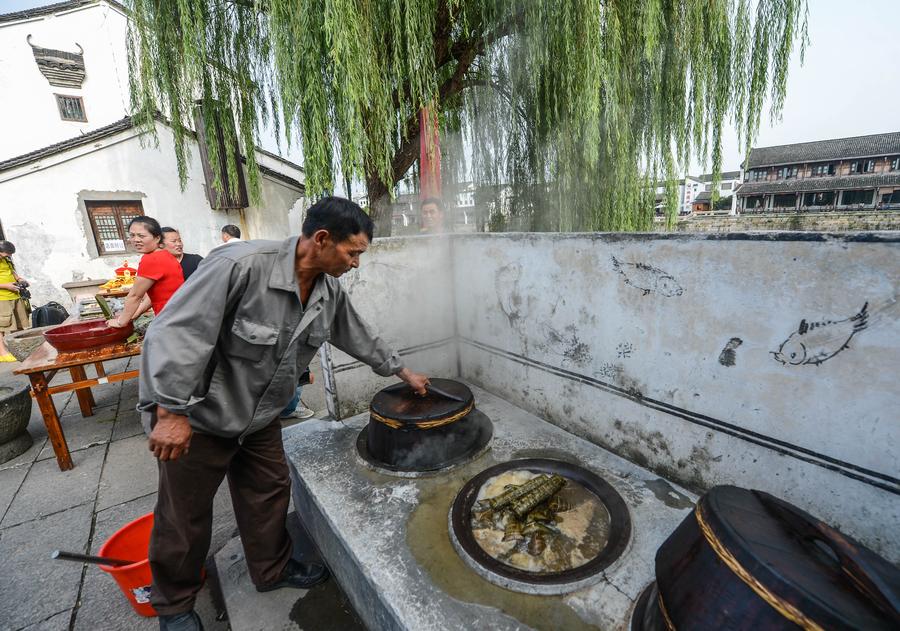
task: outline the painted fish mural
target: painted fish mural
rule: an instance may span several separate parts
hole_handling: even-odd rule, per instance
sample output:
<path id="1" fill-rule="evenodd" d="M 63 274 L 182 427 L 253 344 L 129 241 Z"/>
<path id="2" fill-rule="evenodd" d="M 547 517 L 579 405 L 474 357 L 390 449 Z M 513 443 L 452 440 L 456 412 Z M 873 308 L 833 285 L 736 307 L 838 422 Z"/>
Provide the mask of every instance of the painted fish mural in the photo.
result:
<path id="1" fill-rule="evenodd" d="M 683 289 L 673 276 L 660 269 L 645 263 L 635 263 L 621 262 L 613 255 L 612 260 L 614 269 L 621 274 L 626 284 L 641 290 L 644 295 L 654 292 L 666 297 L 679 296 L 683 294 Z"/>
<path id="2" fill-rule="evenodd" d="M 798 365 L 809 364 L 818 365 L 833 357 L 848 347 L 850 340 L 854 335 L 867 327 L 868 315 L 866 302 L 857 314 L 843 320 L 831 321 L 809 322 L 805 319 L 801 320 L 797 331 L 791 333 L 776 351 L 771 352 L 775 360 L 785 365 Z"/>

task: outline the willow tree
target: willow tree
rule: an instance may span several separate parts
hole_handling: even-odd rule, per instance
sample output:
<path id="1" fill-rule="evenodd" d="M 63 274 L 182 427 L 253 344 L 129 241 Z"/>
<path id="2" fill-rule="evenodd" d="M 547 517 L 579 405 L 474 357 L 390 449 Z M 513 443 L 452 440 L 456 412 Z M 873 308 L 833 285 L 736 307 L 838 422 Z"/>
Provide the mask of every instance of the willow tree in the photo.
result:
<path id="1" fill-rule="evenodd" d="M 389 196 L 419 157 L 419 111 L 436 112 L 442 133 L 458 132 L 469 160 L 466 168 L 477 183 L 509 186 L 524 228 L 564 230 L 644 230 L 653 222 L 653 181 L 667 178 L 670 214 L 675 212 L 674 174 L 694 155 L 710 159 L 714 173 L 720 173 L 723 124 L 730 120 L 739 128 L 744 148 L 752 142 L 768 96 L 773 117 L 781 112 L 792 49 L 806 40 L 806 0 L 131 0 L 130 62 L 134 113 L 149 132 L 156 111 L 161 110 L 173 121 L 179 166 L 184 179 L 185 144 L 197 102 L 203 109 L 208 133 L 222 133 L 229 154 L 238 143 L 252 147 L 263 125 L 270 124 L 302 149 L 308 193 L 314 196 L 333 190 L 337 173 L 365 181 L 379 235 L 390 234 Z M 253 151 L 246 152 L 251 194 L 259 195 L 258 171 Z"/>

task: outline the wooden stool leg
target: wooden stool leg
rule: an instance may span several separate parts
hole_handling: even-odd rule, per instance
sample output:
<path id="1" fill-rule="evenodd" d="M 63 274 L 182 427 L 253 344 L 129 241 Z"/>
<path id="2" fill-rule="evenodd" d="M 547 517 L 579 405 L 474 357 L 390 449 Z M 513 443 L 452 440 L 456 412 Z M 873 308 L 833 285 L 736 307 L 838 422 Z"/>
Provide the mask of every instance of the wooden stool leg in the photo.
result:
<path id="1" fill-rule="evenodd" d="M 33 373 L 29 375 L 32 386 L 33 394 L 41 411 L 44 422 L 57 459 L 60 470 L 65 471 L 73 468 L 73 464 L 67 443 L 61 427 L 56 409 L 48 390 L 47 381 L 43 373 Z"/>
<path id="2" fill-rule="evenodd" d="M 82 416 L 87 417 L 93 415 L 93 407 L 95 403 L 91 390 L 87 388 L 76 390 L 76 394 L 79 404 Z M 84 381 L 87 377 L 84 366 L 72 366 L 69 370 L 73 382 Z"/>

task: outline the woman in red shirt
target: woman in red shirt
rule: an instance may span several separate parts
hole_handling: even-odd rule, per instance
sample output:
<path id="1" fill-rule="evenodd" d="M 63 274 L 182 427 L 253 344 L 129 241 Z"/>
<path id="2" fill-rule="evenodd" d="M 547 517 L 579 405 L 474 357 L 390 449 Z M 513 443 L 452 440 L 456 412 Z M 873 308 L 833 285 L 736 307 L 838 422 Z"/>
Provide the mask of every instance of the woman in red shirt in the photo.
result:
<path id="1" fill-rule="evenodd" d="M 154 313 L 158 316 L 171 297 L 184 281 L 181 265 L 175 257 L 165 249 L 160 249 L 162 234 L 160 224 L 151 217 L 142 216 L 134 219 L 128 224 L 128 237 L 131 244 L 138 253 L 144 254 L 138 266 L 135 282 L 125 300 L 124 310 L 108 322 L 109 326 L 120 328 L 126 326 L 128 322 L 143 311 L 140 307 L 145 295 L 149 297 Z"/>

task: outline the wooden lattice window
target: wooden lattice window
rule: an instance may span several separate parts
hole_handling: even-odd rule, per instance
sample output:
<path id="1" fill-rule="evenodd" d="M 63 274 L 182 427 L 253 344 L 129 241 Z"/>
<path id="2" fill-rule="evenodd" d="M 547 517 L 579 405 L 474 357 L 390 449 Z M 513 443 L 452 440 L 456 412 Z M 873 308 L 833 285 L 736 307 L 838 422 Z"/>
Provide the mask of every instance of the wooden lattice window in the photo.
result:
<path id="1" fill-rule="evenodd" d="M 62 120 L 69 121 L 87 122 L 83 100 L 81 97 L 56 94 L 56 99 L 59 112 Z"/>
<path id="2" fill-rule="evenodd" d="M 133 251 L 127 240 L 127 225 L 134 218 L 143 215 L 142 205 L 140 201 L 86 201 L 85 204 L 89 217 L 95 242 L 100 255 L 127 253 Z"/>

